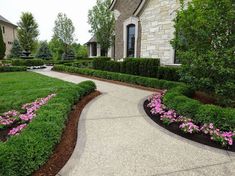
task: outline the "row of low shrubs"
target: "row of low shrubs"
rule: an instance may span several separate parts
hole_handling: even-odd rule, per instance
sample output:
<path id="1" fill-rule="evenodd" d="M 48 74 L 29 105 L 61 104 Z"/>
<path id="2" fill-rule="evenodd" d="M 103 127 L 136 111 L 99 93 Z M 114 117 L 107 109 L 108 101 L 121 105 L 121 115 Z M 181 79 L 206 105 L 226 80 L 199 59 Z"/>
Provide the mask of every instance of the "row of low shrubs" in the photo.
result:
<path id="1" fill-rule="evenodd" d="M 27 67 L 32 66 L 40 66 L 44 65 L 44 61 L 41 59 L 13 59 L 11 63 L 13 66 L 29 66 Z"/>
<path id="2" fill-rule="evenodd" d="M 166 89 L 168 90 L 164 98 L 164 104 L 168 107 L 174 109 L 179 113 L 187 117 L 193 118 L 196 122 L 201 123 L 207 123 L 211 122 L 215 124 L 215 126 L 223 130 L 235 130 L 235 110 L 232 108 L 223 108 L 218 106 L 212 105 L 205 105 L 198 101 L 190 98 L 194 95 L 194 90 L 186 84 L 177 82 L 162 80 L 154 78 L 150 78 L 119 73 L 103 71 L 90 69 L 80 69 L 75 67 L 71 67 L 60 65 L 56 65 L 52 70 L 88 75 L 106 79 L 114 80 L 129 83 L 143 86 L 148 87 L 160 89 Z"/>
<path id="3" fill-rule="evenodd" d="M 93 61 L 91 60 L 81 60 L 77 61 L 68 63 L 64 63 L 64 65 L 69 66 L 77 67 L 82 68 L 93 68 Z"/>
<path id="4" fill-rule="evenodd" d="M 33 171 L 37 170 L 40 166 L 44 164 L 52 153 L 55 146 L 60 140 L 68 115 L 73 105 L 83 97 L 96 89 L 96 87 L 94 83 L 90 81 L 86 81 L 81 83 L 76 86 L 60 90 L 56 92 L 56 96 L 52 99 L 37 112 L 37 116 L 19 136 L 15 136 L 10 138 L 7 142 L 3 143 L 0 142 L 0 175 L 9 176 L 24 176 L 31 175 Z"/>
<path id="5" fill-rule="evenodd" d="M 162 79 L 174 81 L 179 81 L 178 67 L 161 67 L 160 65 L 160 61 L 159 59 L 141 58 L 129 58 L 125 60 L 122 62 L 111 61 L 110 58 L 96 58 L 95 60 L 94 58 L 93 68 L 99 70 L 114 72 L 118 72 L 123 73 L 135 75 L 149 77 Z"/>
<path id="6" fill-rule="evenodd" d="M 0 72 L 14 72 L 23 71 L 27 71 L 27 67 L 21 66 L 0 66 Z"/>

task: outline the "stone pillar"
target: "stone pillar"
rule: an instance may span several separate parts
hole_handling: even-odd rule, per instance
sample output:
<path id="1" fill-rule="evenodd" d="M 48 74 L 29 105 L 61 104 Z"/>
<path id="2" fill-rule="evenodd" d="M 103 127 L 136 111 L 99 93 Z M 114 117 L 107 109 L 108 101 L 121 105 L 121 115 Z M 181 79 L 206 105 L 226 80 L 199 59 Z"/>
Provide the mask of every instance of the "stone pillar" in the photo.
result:
<path id="1" fill-rule="evenodd" d="M 93 57 L 92 44 L 89 44 L 89 50 L 90 48 L 89 56 L 90 58 Z"/>
<path id="2" fill-rule="evenodd" d="M 97 57 L 100 57 L 101 55 L 101 48 L 100 44 L 97 43 Z"/>

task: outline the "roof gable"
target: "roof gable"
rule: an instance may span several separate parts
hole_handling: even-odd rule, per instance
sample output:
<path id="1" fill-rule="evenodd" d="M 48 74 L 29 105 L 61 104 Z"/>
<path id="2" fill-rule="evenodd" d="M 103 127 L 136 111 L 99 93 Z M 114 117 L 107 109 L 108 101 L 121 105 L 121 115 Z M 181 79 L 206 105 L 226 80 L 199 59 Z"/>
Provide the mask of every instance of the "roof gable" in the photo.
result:
<path id="1" fill-rule="evenodd" d="M 141 0 L 139 4 L 133 14 L 135 16 L 137 16 L 141 13 L 145 6 L 148 1 L 149 0 Z M 111 4 L 109 9 L 113 11 L 115 7 L 115 3 L 116 4 L 118 0 L 113 0 Z"/>
<path id="2" fill-rule="evenodd" d="M 12 23 L 8 20 L 2 16 L 0 14 L 0 21 L 1 21 L 8 24 L 13 26 L 16 27 L 18 27 L 16 25 Z"/>

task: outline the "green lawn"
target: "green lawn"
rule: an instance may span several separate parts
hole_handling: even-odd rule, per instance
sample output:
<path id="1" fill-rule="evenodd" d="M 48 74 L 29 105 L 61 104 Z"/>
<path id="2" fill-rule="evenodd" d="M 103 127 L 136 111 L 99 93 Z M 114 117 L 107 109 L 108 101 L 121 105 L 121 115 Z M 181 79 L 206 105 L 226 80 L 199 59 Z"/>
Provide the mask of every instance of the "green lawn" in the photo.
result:
<path id="1" fill-rule="evenodd" d="M 16 110 L 20 110 L 22 105 L 26 103 L 32 102 L 38 98 L 46 97 L 47 95 L 51 93 L 55 93 L 59 90 L 68 87 L 75 86 L 75 84 L 69 83 L 55 79 L 44 76 L 36 73 L 28 72 L 13 72 L 9 73 L 0 73 L 0 114 L 9 110 L 15 109 Z"/>

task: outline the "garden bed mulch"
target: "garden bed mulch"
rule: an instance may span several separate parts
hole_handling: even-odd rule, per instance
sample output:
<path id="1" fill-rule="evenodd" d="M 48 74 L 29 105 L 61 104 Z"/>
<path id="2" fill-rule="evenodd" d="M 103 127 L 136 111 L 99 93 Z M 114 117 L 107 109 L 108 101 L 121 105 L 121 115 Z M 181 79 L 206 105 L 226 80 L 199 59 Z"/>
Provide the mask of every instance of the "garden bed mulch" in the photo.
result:
<path id="1" fill-rule="evenodd" d="M 179 127 L 179 123 L 173 123 L 169 125 L 164 125 L 160 119 L 160 117 L 159 115 L 155 115 L 150 112 L 151 109 L 148 107 L 146 106 L 149 104 L 149 100 L 146 100 L 144 103 L 144 109 L 147 115 L 156 123 L 160 126 L 164 128 L 173 133 L 188 139 L 202 144 L 207 145 L 212 147 L 229 151 L 235 152 L 235 144 L 234 144 L 228 148 L 225 148 L 223 147 L 219 144 L 211 140 L 209 135 L 206 135 L 202 133 L 193 133 L 195 134 L 184 133 Z"/>
<path id="2" fill-rule="evenodd" d="M 62 135 L 61 141 L 56 147 L 53 153 L 47 162 L 38 170 L 31 175 L 35 176 L 55 176 L 64 166 L 67 162 L 71 156 L 73 152 L 76 145 L 77 139 L 77 132 L 80 115 L 84 107 L 93 99 L 101 94 L 99 91 L 96 91 L 92 93 L 83 98 L 79 103 L 74 106 L 73 110 L 69 115 L 69 119 Z"/>

